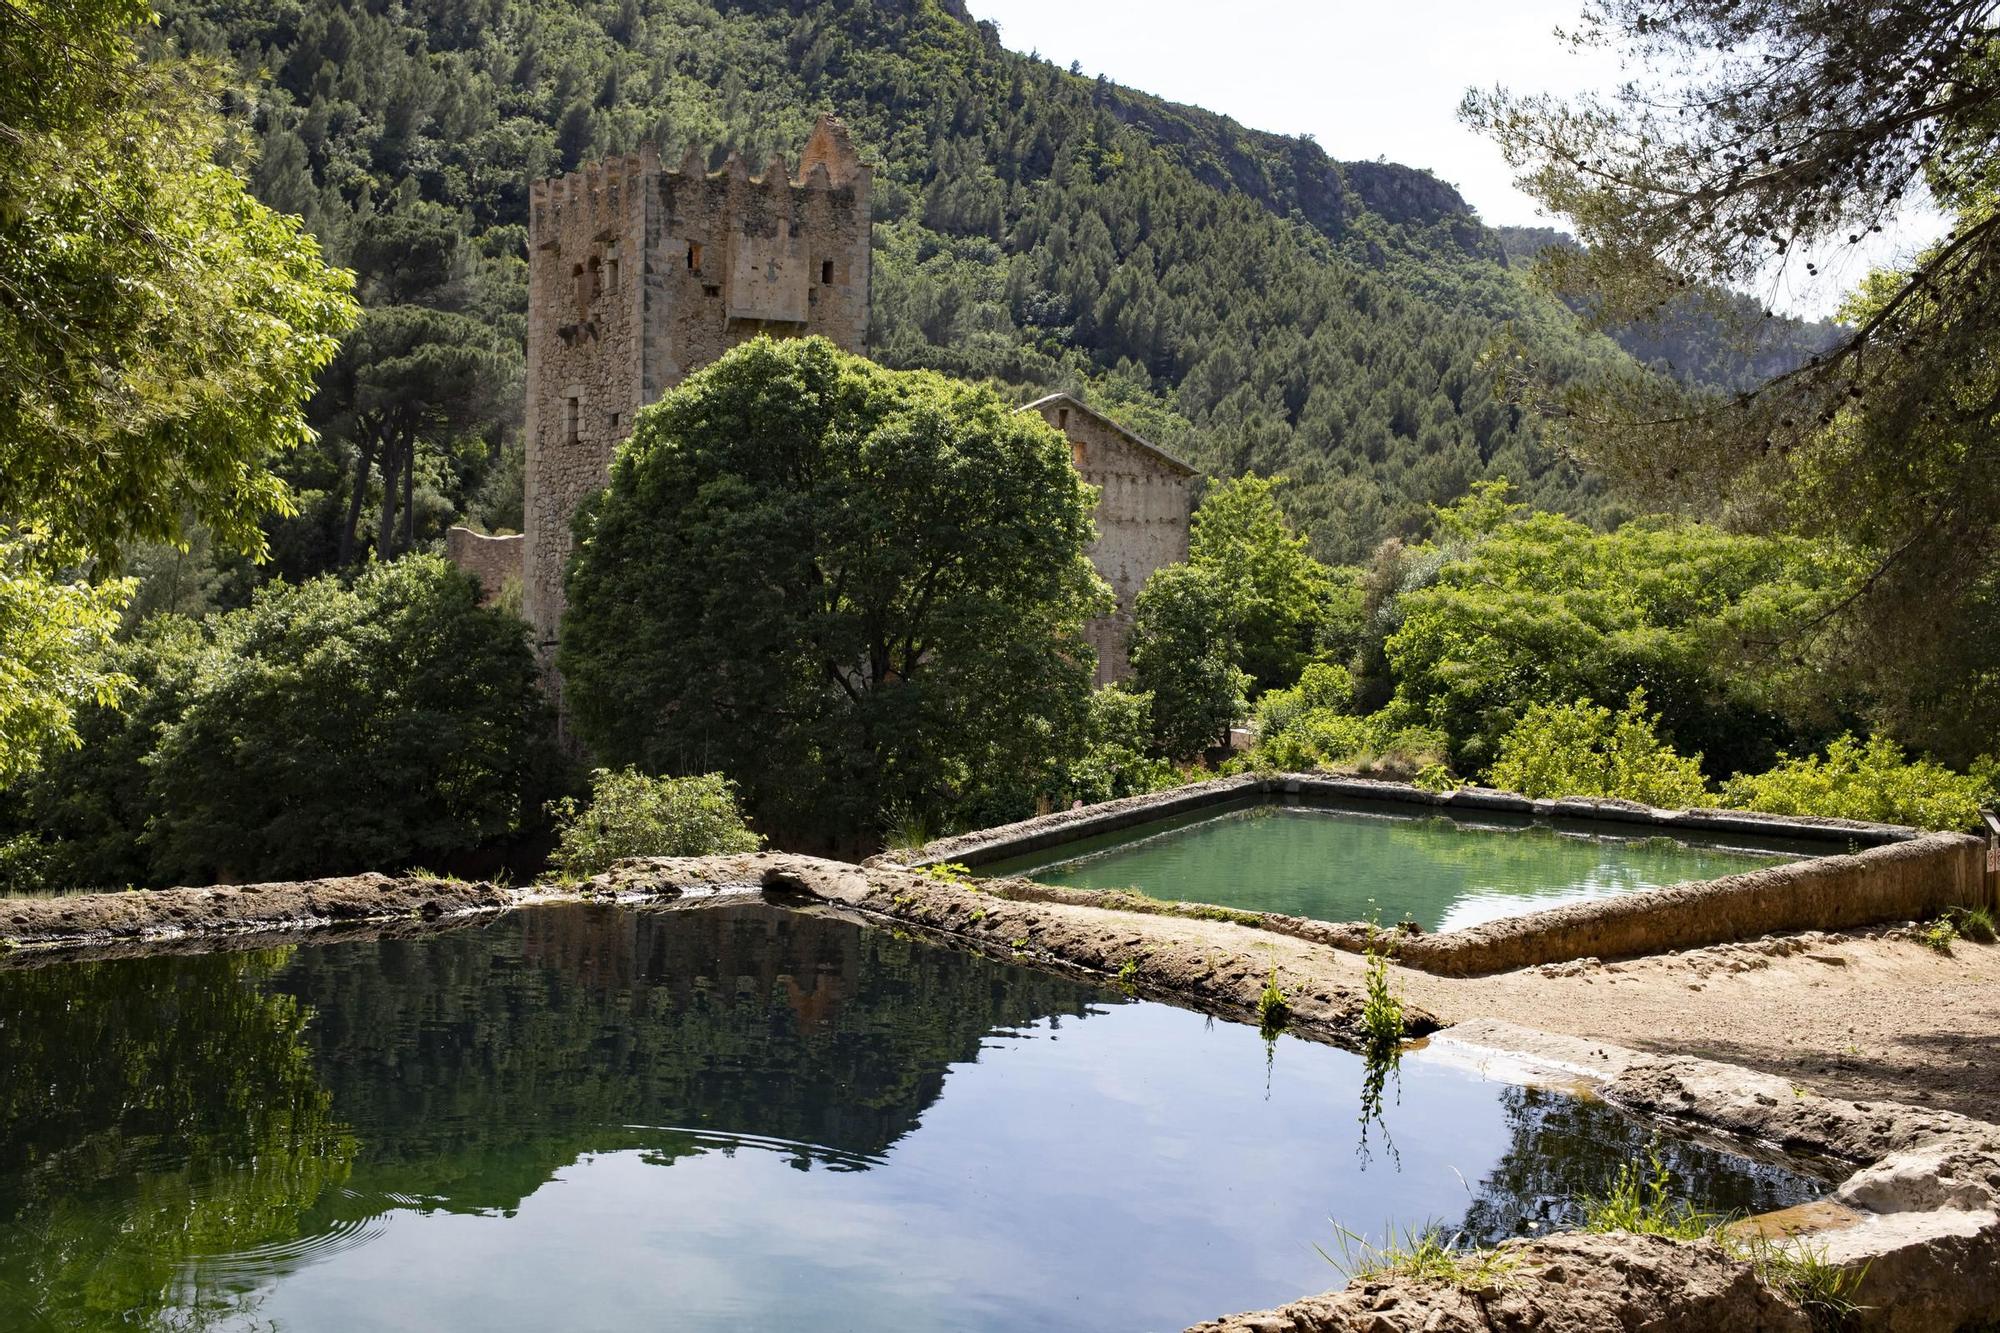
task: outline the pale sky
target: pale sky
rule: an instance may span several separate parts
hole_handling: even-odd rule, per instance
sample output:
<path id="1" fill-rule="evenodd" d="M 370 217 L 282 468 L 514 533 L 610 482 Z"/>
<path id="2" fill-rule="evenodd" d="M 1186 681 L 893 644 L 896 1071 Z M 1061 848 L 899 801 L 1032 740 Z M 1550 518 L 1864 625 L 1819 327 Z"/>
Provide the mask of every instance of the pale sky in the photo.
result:
<path id="1" fill-rule="evenodd" d="M 1288 134 L 1310 133 L 1330 155 L 1347 161 L 1378 158 L 1428 169 L 1455 186 L 1488 224 L 1564 225 L 1540 215 L 1536 203 L 1515 189 L 1498 148 L 1459 122 L 1456 110 L 1468 86 L 1561 94 L 1613 90 L 1623 77 L 1615 52 L 1573 49 L 1555 30 L 1577 24 L 1583 0 L 1234 0 L 967 0 L 976 17 L 998 23 L 1004 44 L 1135 88 L 1230 116 L 1252 128 Z M 1773 277 L 1757 294 L 1781 309 L 1807 314 L 1827 313 L 1873 263 L 1895 261 L 1942 230 L 1929 215 L 1891 230 L 1857 253 L 1844 246 L 1812 255 L 1827 276 L 1807 283 L 1799 266 Z"/>

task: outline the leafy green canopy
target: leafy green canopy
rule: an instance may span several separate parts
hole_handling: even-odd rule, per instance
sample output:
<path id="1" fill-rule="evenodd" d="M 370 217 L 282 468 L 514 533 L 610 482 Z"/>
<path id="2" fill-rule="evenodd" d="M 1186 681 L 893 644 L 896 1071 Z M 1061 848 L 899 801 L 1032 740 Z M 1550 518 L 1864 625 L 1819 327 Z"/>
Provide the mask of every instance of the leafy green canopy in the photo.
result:
<path id="1" fill-rule="evenodd" d="M 935 815 L 983 785 L 1009 783 L 1069 751 L 1083 723 L 1093 665 L 1081 626 L 1109 602 L 1086 557 L 1091 501 L 1059 436 L 1033 415 L 1013 412 L 992 393 L 924 372 L 890 372 L 815 338 L 743 344 L 644 410 L 613 464 L 609 489 L 579 512 L 559 661 L 578 731 L 605 762 L 658 772 L 721 771 L 741 784 L 753 814 L 774 835 L 851 840 L 897 816 Z"/>
<path id="2" fill-rule="evenodd" d="M 572 797 L 563 797 L 553 808 L 558 826 L 558 847 L 551 859 L 554 872 L 565 880 L 581 880 L 600 873 L 622 858 L 649 856 L 703 856 L 757 851 L 763 841 L 742 822 L 733 782 L 719 774 L 700 774 L 681 778 L 653 777 L 628 769 L 593 771 L 589 801 L 582 806 Z"/>
<path id="3" fill-rule="evenodd" d="M 1782 0 L 1596 0 L 1581 40 L 1623 48 L 1646 72 L 1612 102 L 1474 95 L 1466 113 L 1500 142 L 1528 191 L 1574 224 L 1584 249 L 1555 253 L 1550 275 L 1607 321 L 1648 315 L 1702 284 L 1730 282 L 1772 292 L 1815 279 L 1828 251 L 1849 252 L 1912 203 L 1926 203 L 1953 220 L 1952 230 L 1905 265 L 1872 276 L 1844 309 L 1845 330 L 1821 356 L 1743 392 L 1685 392 L 1663 380 L 1616 375 L 1608 385 L 1548 384 L 1570 442 L 1587 461 L 1632 485 L 1643 500 L 1729 505 L 1743 524 L 1811 533 L 1856 548 L 1869 562 L 1838 617 L 1802 636 L 1801 652 L 1831 646 L 1871 687 L 1876 718 L 1953 762 L 1966 762 L 2000 721 L 2000 398 L 1994 368 L 2000 325 L 2000 5 L 1991 0 L 1865 6 Z"/>
<path id="4" fill-rule="evenodd" d="M 1174 564 L 1155 571 L 1142 587 L 1136 602 L 1129 652 L 1135 686 L 1152 697 L 1151 714 L 1154 747 L 1170 757 L 1198 756 L 1225 740 L 1229 729 L 1246 714 L 1251 677 L 1236 664 L 1242 656 L 1226 585 L 1192 564 Z"/>
<path id="5" fill-rule="evenodd" d="M 1767 772 L 1733 777 L 1722 789 L 1727 804 L 1770 813 L 1818 815 L 1969 831 L 1980 828 L 1979 808 L 1995 798 L 1994 763 L 1989 759 L 1968 776 L 1929 762 L 1908 759 L 1899 745 L 1879 735 L 1864 742 L 1849 734 L 1834 739 L 1823 754 L 1784 758 Z"/>
<path id="6" fill-rule="evenodd" d="M 288 496 L 268 465 L 276 453 L 308 438 L 301 404 L 354 314 L 346 276 L 321 264 L 318 247 L 298 223 L 252 200 L 241 177 L 214 160 L 226 142 L 213 71 L 184 61 L 141 63 L 126 33 L 150 13 L 134 3 L 29 3 L 0 13 L 0 293 L 0 522 L 40 537 L 30 555 L 49 568 L 83 558 L 113 563 L 129 540 L 178 541 L 192 519 L 244 551 L 263 549 L 259 518 L 286 510 Z"/>
<path id="7" fill-rule="evenodd" d="M 332 578 L 262 588 L 250 606 L 198 626 L 174 616 L 158 616 L 109 660 L 134 681 L 125 712 L 93 707 L 79 720 L 88 742 L 76 753 L 58 755 L 14 794 L 15 824 L 28 835 L 8 856 L 17 880 L 36 874 L 47 887 L 96 887 L 298 877 L 409 865 L 468 849 L 522 828 L 528 788 L 547 776 L 546 717 L 523 627 L 513 618 L 479 607 L 473 582 L 437 557 L 420 556 L 368 568 L 350 587 Z"/>
<path id="8" fill-rule="evenodd" d="M 1212 484 L 1192 517 L 1189 564 L 1215 581 L 1226 601 L 1240 657 L 1238 663 L 1251 677 L 1252 689 L 1260 692 L 1295 682 L 1318 644 L 1321 627 L 1330 618 L 1337 593 L 1334 573 L 1309 554 L 1307 538 L 1293 530 L 1274 495 L 1285 479 L 1248 476 Z"/>
<path id="9" fill-rule="evenodd" d="M 1823 613 L 1849 584 L 1854 567 L 1837 552 L 1804 540 L 1735 535 L 1698 523 L 1651 517 L 1600 534 L 1555 514 L 1524 514 L 1495 486 L 1440 514 L 1438 541 L 1394 552 L 1384 578 L 1396 591 L 1377 613 L 1398 711 L 1446 732 L 1461 772 L 1482 770 L 1498 756 L 1498 743 L 1535 704 L 1618 703 L 1640 688 L 1660 711 L 1664 733 L 1685 750 L 1703 752 L 1716 774 L 1764 766 L 1785 743 L 1822 736 L 1836 702 L 1814 663 L 1783 649 L 1789 631 Z"/>
<path id="10" fill-rule="evenodd" d="M 80 741 L 75 718 L 80 708 L 114 706 L 126 681 L 104 658 L 119 623 L 119 610 L 132 589 L 127 580 L 93 586 L 81 581 L 62 584 L 26 567 L 9 546 L 0 542 L 0 643 L 6 646 L 0 661 L 0 789 L 31 772 L 47 749 L 74 748 Z"/>

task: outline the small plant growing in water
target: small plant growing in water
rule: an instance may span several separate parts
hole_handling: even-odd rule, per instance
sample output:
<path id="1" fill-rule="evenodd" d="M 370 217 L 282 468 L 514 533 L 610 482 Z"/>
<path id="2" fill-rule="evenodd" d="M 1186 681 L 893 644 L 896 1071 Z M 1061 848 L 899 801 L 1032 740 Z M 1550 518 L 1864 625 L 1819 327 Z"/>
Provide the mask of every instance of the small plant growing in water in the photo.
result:
<path id="1" fill-rule="evenodd" d="M 1277 968 L 1273 965 L 1267 979 L 1266 985 L 1258 998 L 1256 1009 L 1260 1030 L 1268 1036 L 1283 1031 L 1290 1015 L 1289 1005 L 1284 992 L 1278 983 Z"/>
<path id="2" fill-rule="evenodd" d="M 1390 1048 L 1400 1044 L 1405 1028 L 1404 1004 L 1390 989 L 1388 969 L 1394 943 L 1385 943 L 1385 934 L 1371 924 L 1369 942 L 1364 955 L 1366 960 L 1365 997 L 1362 1020 L 1368 1043 L 1371 1048 Z"/>
<path id="3" fill-rule="evenodd" d="M 1116 980 L 1120 986 L 1129 989 L 1135 984 L 1140 970 L 1140 965 L 1137 958 L 1128 958 L 1120 967 L 1116 975 Z"/>

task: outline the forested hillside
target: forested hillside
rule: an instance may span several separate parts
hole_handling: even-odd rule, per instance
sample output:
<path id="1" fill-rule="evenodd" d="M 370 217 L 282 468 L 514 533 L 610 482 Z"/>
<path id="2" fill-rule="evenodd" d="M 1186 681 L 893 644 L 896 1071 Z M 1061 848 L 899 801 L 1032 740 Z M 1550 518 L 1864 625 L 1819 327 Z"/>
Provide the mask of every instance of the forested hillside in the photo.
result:
<path id="1" fill-rule="evenodd" d="M 1805 320 L 1768 310 L 1748 294 L 1708 284 L 1673 301 L 1665 312 L 1646 320 L 1613 320 L 1604 332 L 1635 359 L 1687 384 L 1736 390 L 1749 388 L 1796 368 L 1835 344 L 1842 333 L 1837 323 Z M 1510 267 L 1530 270 L 1546 250 L 1578 248 L 1573 236 L 1550 227 L 1501 226 L 1494 229 Z"/>
<path id="2" fill-rule="evenodd" d="M 296 1 L 186 0 L 169 6 L 161 40 L 226 61 L 239 81 L 258 194 L 304 216 L 335 261 L 356 269 L 369 314 L 314 404 L 323 443 L 292 464 L 304 511 L 274 535 L 281 572 L 309 574 L 369 549 L 405 550 L 465 511 L 495 526 L 518 523 L 517 428 L 526 182 L 652 138 L 671 162 L 695 144 L 760 163 L 798 149 L 819 111 L 843 115 L 880 171 L 872 352 L 882 362 L 1004 382 L 1017 397 L 1059 386 L 1086 394 L 1142 431 L 1216 472 L 1289 473 L 1287 501 L 1324 557 L 1351 561 L 1480 479 L 1505 474 L 1534 505 L 1605 518 L 1600 488 L 1538 446 L 1534 425 L 1500 399 L 1484 356 L 1504 322 L 1539 361 L 1579 375 L 1617 349 L 1575 332 L 1563 308 L 1529 289 L 1454 191 L 1424 172 L 1380 163 L 1334 163 L 1312 141 L 1267 135 L 1003 49 L 996 31 L 931 0 L 635 0 L 531 4 L 524 0 Z"/>

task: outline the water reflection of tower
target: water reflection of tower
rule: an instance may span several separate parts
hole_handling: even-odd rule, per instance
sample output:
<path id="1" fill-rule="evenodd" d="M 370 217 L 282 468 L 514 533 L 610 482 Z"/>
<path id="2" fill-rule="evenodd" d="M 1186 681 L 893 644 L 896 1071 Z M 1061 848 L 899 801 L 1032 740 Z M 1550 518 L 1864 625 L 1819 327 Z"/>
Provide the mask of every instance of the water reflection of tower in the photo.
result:
<path id="1" fill-rule="evenodd" d="M 658 912 L 606 907 L 577 907 L 528 913 L 524 918 L 523 959 L 554 970 L 596 994 L 625 993 L 635 989 L 671 996 L 676 1009 L 702 995 L 728 1005 L 747 993 L 766 1003 L 780 988 L 802 1031 L 835 1023 L 844 999 L 852 993 L 861 963 L 861 936 L 848 924 L 798 914 L 722 907 Z"/>

